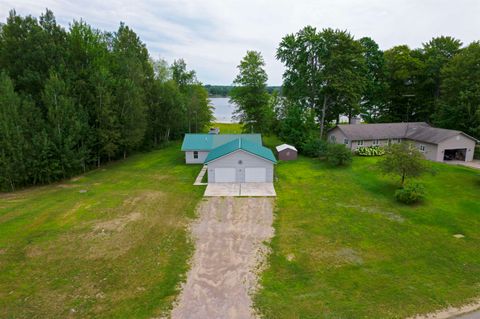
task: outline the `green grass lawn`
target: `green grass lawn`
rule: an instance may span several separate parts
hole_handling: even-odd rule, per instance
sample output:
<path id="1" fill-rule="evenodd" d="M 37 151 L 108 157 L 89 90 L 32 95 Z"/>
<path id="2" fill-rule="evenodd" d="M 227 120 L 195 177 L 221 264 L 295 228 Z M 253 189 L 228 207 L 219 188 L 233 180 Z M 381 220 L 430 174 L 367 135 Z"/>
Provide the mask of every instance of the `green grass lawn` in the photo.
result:
<path id="1" fill-rule="evenodd" d="M 13 193 L 0 195 L 0 318 L 65 318 L 69 317 L 94 318 L 153 318 L 170 307 L 177 292 L 176 288 L 188 268 L 187 261 L 192 252 L 193 246 L 188 240 L 186 225 L 194 215 L 194 208 L 202 196 L 205 187 L 191 186 L 201 167 L 184 165 L 183 154 L 179 150 L 180 144 L 176 143 L 165 149 L 133 156 L 127 160 L 112 164 L 69 181 L 42 187 L 36 187 Z"/>
<path id="2" fill-rule="evenodd" d="M 466 168 L 432 163 L 437 175 L 426 175 L 420 179 L 426 185 L 427 197 L 423 203 L 410 207 L 395 202 L 393 196 L 397 181 L 378 172 L 375 158 L 355 158 L 351 168 L 332 168 L 318 160 L 300 157 L 298 161 L 282 162 L 275 168 L 278 179 L 276 183 L 277 199 L 275 231 L 269 265 L 262 278 L 263 289 L 254 297 L 256 305 L 266 318 L 401 318 L 418 313 L 426 313 L 450 305 L 461 305 L 480 295 L 480 187 L 478 171 Z M 463 234 L 466 238 L 456 239 L 453 234 Z"/>
<path id="3" fill-rule="evenodd" d="M 432 163 L 438 173 L 420 178 L 428 190 L 425 202 L 412 207 L 396 203 L 393 198 L 397 180 L 378 174 L 375 158 L 355 158 L 352 167 L 332 168 L 319 160 L 300 157 L 297 161 L 277 164 L 275 236 L 267 270 L 261 275 L 263 288 L 255 297 L 255 304 L 266 318 L 400 318 L 417 313 L 429 312 L 449 305 L 460 305 L 480 295 L 480 185 L 478 172 L 467 168 Z M 200 169 L 200 165 L 185 165 L 179 142 L 164 149 L 134 156 L 65 182 L 0 195 L 0 318 L 155 318 L 170 308 L 188 268 L 187 261 L 193 250 L 186 227 L 203 195 L 204 187 L 192 187 L 193 182 Z M 237 124 L 222 124 L 221 133 L 240 133 L 241 127 Z M 264 144 L 271 148 L 282 143 L 274 136 L 264 136 Z M 453 234 L 463 234 L 466 238 L 456 239 Z"/>

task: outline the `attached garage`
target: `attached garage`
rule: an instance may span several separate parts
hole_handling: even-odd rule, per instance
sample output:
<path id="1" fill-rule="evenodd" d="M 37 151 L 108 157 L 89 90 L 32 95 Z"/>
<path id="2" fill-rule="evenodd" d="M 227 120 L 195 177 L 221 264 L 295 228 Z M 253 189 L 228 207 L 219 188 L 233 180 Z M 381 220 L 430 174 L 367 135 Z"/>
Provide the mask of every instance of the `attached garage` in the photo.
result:
<path id="1" fill-rule="evenodd" d="M 463 148 L 461 149 L 445 149 L 444 152 L 444 161 L 466 161 L 467 148 Z"/>
<path id="2" fill-rule="evenodd" d="M 474 156 L 475 147 L 477 140 L 461 132 L 457 134 L 445 139 L 438 143 L 438 154 L 437 161 L 472 161 Z"/>

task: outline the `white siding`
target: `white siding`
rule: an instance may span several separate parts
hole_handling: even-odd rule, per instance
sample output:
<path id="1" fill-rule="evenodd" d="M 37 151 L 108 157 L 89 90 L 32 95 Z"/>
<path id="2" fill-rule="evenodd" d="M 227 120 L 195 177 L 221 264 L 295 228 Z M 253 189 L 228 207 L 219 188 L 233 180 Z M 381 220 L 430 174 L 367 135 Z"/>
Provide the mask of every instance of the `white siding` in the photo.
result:
<path id="1" fill-rule="evenodd" d="M 413 143 L 418 150 L 424 155 L 426 159 L 433 161 L 437 161 L 437 145 L 424 142 L 415 141 L 411 140 L 406 140 L 409 142 Z M 419 150 L 421 145 L 423 145 L 425 150 L 423 151 Z"/>
<path id="2" fill-rule="evenodd" d="M 356 150 L 359 147 L 364 146 L 362 147 L 378 146 L 385 147 L 389 145 L 389 139 L 379 139 L 378 142 L 378 144 L 374 144 L 374 140 L 363 140 L 363 145 L 358 145 L 358 140 L 353 140 L 351 143 L 352 147 L 351 145 L 352 150 Z M 391 144 L 398 143 L 397 139 L 390 139 L 390 142 Z"/>
<path id="3" fill-rule="evenodd" d="M 348 139 L 338 127 L 329 131 L 327 135 L 328 141 L 331 143 L 342 144 L 346 145 L 346 147 L 350 149 L 352 148 L 352 141 L 348 140 L 348 143 L 346 144 L 344 142 L 345 139 Z M 333 137 L 334 139 L 331 138 Z"/>
<path id="4" fill-rule="evenodd" d="M 236 181 L 241 183 L 245 182 L 245 168 L 259 168 L 261 167 L 266 169 L 266 182 L 273 182 L 273 163 L 260 157 L 258 157 L 242 150 L 239 150 L 234 152 L 209 163 L 208 166 L 208 183 L 215 183 L 215 168 L 235 168 L 236 172 Z M 241 164 L 238 162 L 241 161 Z"/>
<path id="5" fill-rule="evenodd" d="M 203 164 L 209 152 L 207 151 L 198 151 L 198 157 L 196 160 L 194 157 L 194 151 L 186 151 L 185 154 L 185 162 L 188 164 Z"/>

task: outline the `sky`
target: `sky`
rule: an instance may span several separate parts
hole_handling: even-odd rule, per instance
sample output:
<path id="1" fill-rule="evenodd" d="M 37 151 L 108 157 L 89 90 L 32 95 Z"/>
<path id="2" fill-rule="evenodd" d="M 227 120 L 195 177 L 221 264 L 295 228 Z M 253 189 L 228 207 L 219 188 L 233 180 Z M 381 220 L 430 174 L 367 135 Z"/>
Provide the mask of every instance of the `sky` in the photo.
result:
<path id="1" fill-rule="evenodd" d="M 205 84 L 231 84 L 237 73 L 237 66 L 247 50 L 256 50 L 261 52 L 265 60 L 269 85 L 280 85 L 282 81 L 283 65 L 275 59 L 275 52 L 283 36 L 296 32 L 308 24 L 319 29 L 330 27 L 347 30 L 357 38 L 371 36 L 384 50 L 400 44 L 406 44 L 413 48 L 418 47 L 435 36 L 449 35 L 459 39 L 466 44 L 480 39 L 480 0 L 273 0 L 269 1 L 257 0 L 139 0 L 124 1 L 120 0 L 78 0 L 74 1 L 60 0 L 0 0 L 0 21 L 5 22 L 10 10 L 15 9 L 17 14 L 38 16 L 48 8 L 54 12 L 58 23 L 68 28 L 70 21 L 83 19 L 95 28 L 108 31 L 116 31 L 121 20 L 131 27 L 146 44 L 152 58 L 162 58 L 171 63 L 174 59 L 184 58 L 189 68 L 194 69 L 199 80 Z"/>

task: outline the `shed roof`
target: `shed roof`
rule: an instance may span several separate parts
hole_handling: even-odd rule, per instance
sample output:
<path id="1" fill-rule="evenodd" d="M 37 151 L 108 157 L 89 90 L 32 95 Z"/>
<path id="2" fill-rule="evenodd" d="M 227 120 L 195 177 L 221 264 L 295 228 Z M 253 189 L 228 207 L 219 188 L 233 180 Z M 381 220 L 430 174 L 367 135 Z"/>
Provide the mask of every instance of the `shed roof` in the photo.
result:
<path id="1" fill-rule="evenodd" d="M 205 158 L 205 163 L 208 163 L 221 157 L 229 154 L 235 151 L 239 150 L 243 150 L 250 153 L 270 161 L 276 164 L 276 160 L 271 150 L 265 147 L 258 143 L 256 143 L 242 137 L 229 142 L 214 149 L 210 151 L 206 159 Z"/>
<path id="2" fill-rule="evenodd" d="M 253 143 L 261 145 L 262 144 L 261 135 L 259 134 L 194 134 L 185 134 L 185 135 L 181 149 L 183 151 L 187 151 L 200 150 L 209 151 L 214 149 L 222 145 L 230 142 L 239 138 L 249 141 Z"/>
<path id="3" fill-rule="evenodd" d="M 288 144 L 283 144 L 276 147 L 277 152 L 280 152 L 287 149 L 290 149 L 296 151 L 298 150 L 293 146 Z"/>
<path id="4" fill-rule="evenodd" d="M 432 127 L 424 122 L 407 122 L 403 123 L 389 123 L 367 124 L 349 124 L 335 126 L 343 132 L 345 136 L 351 140 L 364 140 L 383 139 L 404 138 L 428 143 L 437 144 L 444 140 L 455 136 L 461 134 L 478 142 L 476 139 L 460 131 L 436 128 Z"/>

